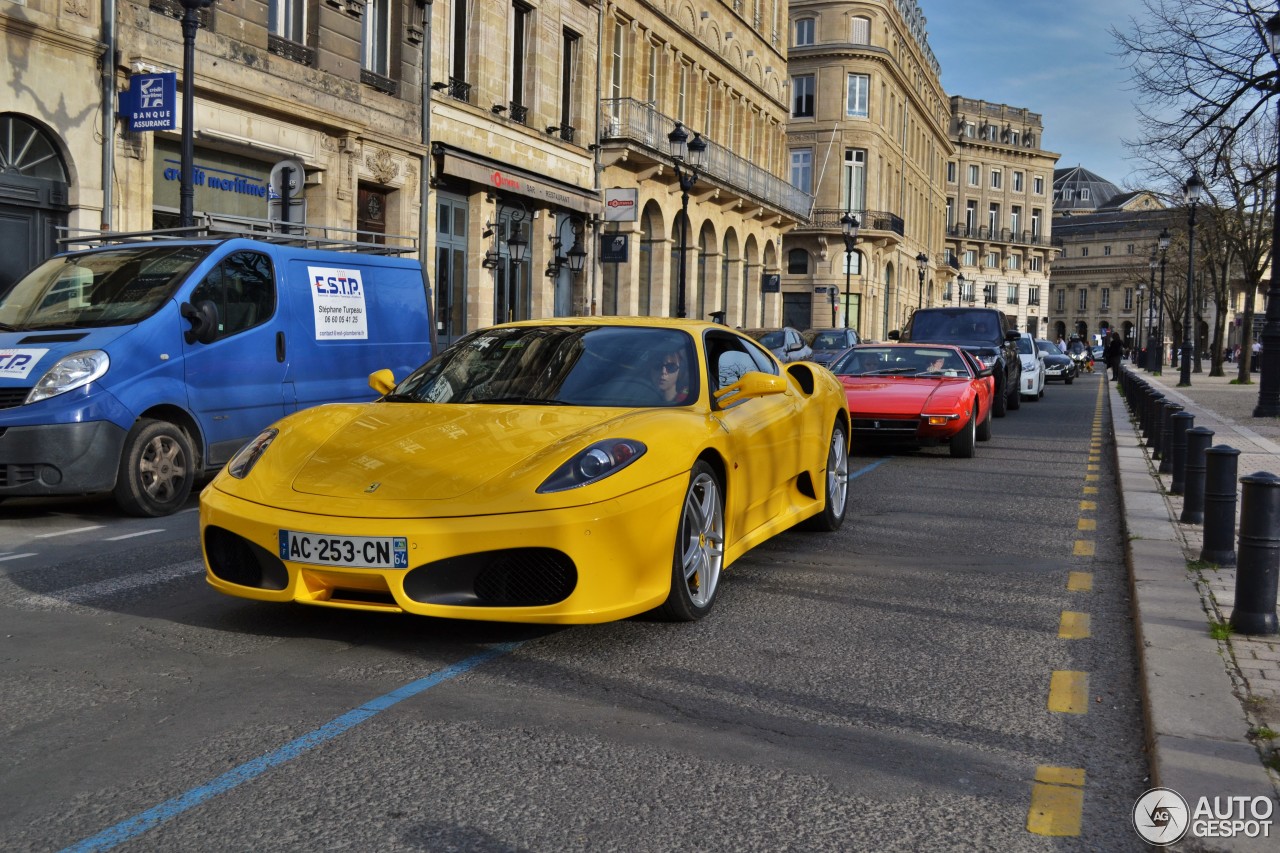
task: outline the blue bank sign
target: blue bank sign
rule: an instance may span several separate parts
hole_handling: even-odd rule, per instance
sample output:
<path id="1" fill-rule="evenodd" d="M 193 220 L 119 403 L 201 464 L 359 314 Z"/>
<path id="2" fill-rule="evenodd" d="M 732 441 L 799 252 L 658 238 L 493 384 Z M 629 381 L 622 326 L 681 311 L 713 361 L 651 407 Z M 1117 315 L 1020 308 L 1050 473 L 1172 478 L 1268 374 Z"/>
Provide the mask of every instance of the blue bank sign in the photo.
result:
<path id="1" fill-rule="evenodd" d="M 119 114 L 127 119 L 129 132 L 140 132 L 176 129 L 177 92 L 175 71 L 151 74 L 134 74 L 129 79 L 129 88 L 119 94 L 120 105 Z"/>

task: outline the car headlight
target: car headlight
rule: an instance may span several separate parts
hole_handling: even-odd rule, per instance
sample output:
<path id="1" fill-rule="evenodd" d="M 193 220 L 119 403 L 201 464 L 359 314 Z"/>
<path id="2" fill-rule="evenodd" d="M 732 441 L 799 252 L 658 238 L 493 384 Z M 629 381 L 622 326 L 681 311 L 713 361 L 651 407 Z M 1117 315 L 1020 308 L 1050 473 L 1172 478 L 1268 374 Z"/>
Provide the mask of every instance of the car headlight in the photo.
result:
<path id="1" fill-rule="evenodd" d="M 599 481 L 621 470 L 644 454 L 648 449 L 643 443 L 630 439 L 607 439 L 595 443 L 581 451 L 562 465 L 537 488 L 537 493 L 550 493 L 572 489 Z"/>
<path id="2" fill-rule="evenodd" d="M 279 433 L 277 429 L 271 428 L 262 432 L 238 451 L 227 464 L 226 470 L 232 476 L 238 479 L 244 479 L 274 440 Z"/>
<path id="3" fill-rule="evenodd" d="M 106 352 L 99 350 L 91 350 L 74 353 L 59 360 L 41 377 L 26 398 L 25 404 L 29 404 L 65 393 L 88 384 L 102 377 L 108 370 L 110 359 Z"/>

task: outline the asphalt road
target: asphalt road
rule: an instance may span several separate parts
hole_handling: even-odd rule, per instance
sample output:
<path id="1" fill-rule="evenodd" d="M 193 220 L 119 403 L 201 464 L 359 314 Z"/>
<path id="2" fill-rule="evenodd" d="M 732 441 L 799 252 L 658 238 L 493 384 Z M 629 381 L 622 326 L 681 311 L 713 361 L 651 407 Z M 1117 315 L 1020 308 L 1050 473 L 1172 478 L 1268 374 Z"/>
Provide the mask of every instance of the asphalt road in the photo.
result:
<path id="1" fill-rule="evenodd" d="M 1129 816 L 1147 775 L 1126 578 L 1108 436 L 1093 434 L 1106 399 L 1095 374 L 1001 418 L 973 460 L 950 459 L 945 449 L 855 457 L 851 512 L 835 535 L 788 533 L 753 551 L 726 574 L 714 613 L 695 625 L 634 621 L 559 629 L 452 622 L 259 603 L 218 596 L 202 580 L 192 511 L 162 520 L 123 519 L 104 502 L 15 502 L 0 508 L 0 713 L 5 733 L 0 775 L 0 836 L 5 850 L 262 851 L 699 851 L 1141 850 Z M 1072 673 L 1085 690 L 1062 710 L 1056 673 Z"/>

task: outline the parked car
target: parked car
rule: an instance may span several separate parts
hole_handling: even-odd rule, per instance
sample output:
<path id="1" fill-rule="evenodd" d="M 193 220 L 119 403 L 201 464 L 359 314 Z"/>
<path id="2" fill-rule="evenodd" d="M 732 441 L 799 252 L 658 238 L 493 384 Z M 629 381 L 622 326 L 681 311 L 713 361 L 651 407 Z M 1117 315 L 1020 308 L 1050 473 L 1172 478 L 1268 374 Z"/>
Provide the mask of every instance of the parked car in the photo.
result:
<path id="1" fill-rule="evenodd" d="M 215 471 L 265 427 L 290 412 L 327 402 L 372 400 L 367 375 L 382 366 L 407 371 L 430 356 L 431 318 L 419 261 L 377 253 L 306 248 L 265 237 L 250 239 L 215 233 L 193 239 L 143 239 L 149 235 L 104 235 L 82 241 L 102 245 L 55 255 L 0 293 L 0 473 L 0 497 L 111 493 L 123 511 L 138 516 L 163 516 L 182 508 L 197 477 Z"/>
<path id="2" fill-rule="evenodd" d="M 952 456 L 967 458 L 974 456 L 974 442 L 990 440 L 994 391 L 993 368 L 980 363 L 960 347 L 943 345 L 903 344 L 860 345 L 846 351 L 830 368 L 845 387 L 854 437 L 864 441 L 929 446 L 947 443 Z"/>
<path id="3" fill-rule="evenodd" d="M 1046 382 L 1056 380 L 1063 381 L 1067 384 L 1071 384 L 1076 376 L 1078 371 L 1075 361 L 1070 357 L 1062 353 L 1060 349 L 1052 342 L 1038 338 L 1035 342 L 1037 348 L 1042 354 L 1045 367 L 1045 376 Z"/>
<path id="4" fill-rule="evenodd" d="M 799 331 L 791 327 L 783 327 L 779 329 L 749 329 L 744 332 L 754 338 L 771 351 L 781 362 L 786 363 L 811 359 L 813 352 L 812 348 L 807 344 Z"/>
<path id="5" fill-rule="evenodd" d="M 823 532 L 839 529 L 847 508 L 849 429 L 845 390 L 831 373 L 810 363 L 783 365 L 757 342 L 725 326 L 689 320 L 595 317 L 502 324 L 471 333 L 397 383 L 389 371 L 377 371 L 368 381 L 382 396 L 375 402 L 321 406 L 282 419 L 243 448 L 201 494 L 200 533 L 209 584 L 221 592 L 250 599 L 465 619 L 562 624 L 609 621 L 648 611 L 668 620 L 695 620 L 710 612 L 722 571 L 753 547 L 796 524 Z"/>
<path id="6" fill-rule="evenodd" d="M 1020 335 L 1009 318 L 1000 310 L 982 307 L 939 307 L 920 309 L 914 312 L 903 330 L 889 332 L 890 339 L 916 343 L 946 343 L 961 346 L 983 364 L 994 368 L 995 390 L 992 414 L 1002 418 L 1008 410 L 1020 408 L 1021 360 L 1015 343 Z"/>
<path id="7" fill-rule="evenodd" d="M 1021 394 L 1023 398 L 1032 401 L 1038 401 L 1043 395 L 1046 381 L 1044 360 L 1043 355 L 1036 346 L 1032 334 L 1023 331 L 1016 342 L 1022 366 L 1021 385 Z"/>
<path id="8" fill-rule="evenodd" d="M 856 330 L 839 328 L 838 329 L 806 330 L 803 334 L 806 341 L 812 349 L 812 361 L 828 367 L 844 350 L 861 342 Z"/>

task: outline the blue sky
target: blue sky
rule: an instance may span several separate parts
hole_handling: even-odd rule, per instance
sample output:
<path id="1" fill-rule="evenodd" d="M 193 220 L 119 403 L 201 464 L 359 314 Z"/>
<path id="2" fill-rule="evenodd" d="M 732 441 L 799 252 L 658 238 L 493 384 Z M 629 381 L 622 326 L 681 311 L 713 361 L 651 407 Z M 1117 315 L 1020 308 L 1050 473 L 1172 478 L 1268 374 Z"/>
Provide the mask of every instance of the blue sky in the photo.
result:
<path id="1" fill-rule="evenodd" d="M 1127 68 L 1109 29 L 1130 30 L 1129 19 L 1145 14 L 1140 0 L 917 0 L 927 20 L 928 41 L 942 68 L 942 86 L 949 96 L 957 95 L 1024 108 L 1041 114 L 1044 124 L 1043 147 L 1060 155 L 1057 168 L 1081 165 L 1123 188 L 1134 170 L 1121 139 L 1134 139 L 1140 131 L 1133 116 L 1134 95 Z"/>

